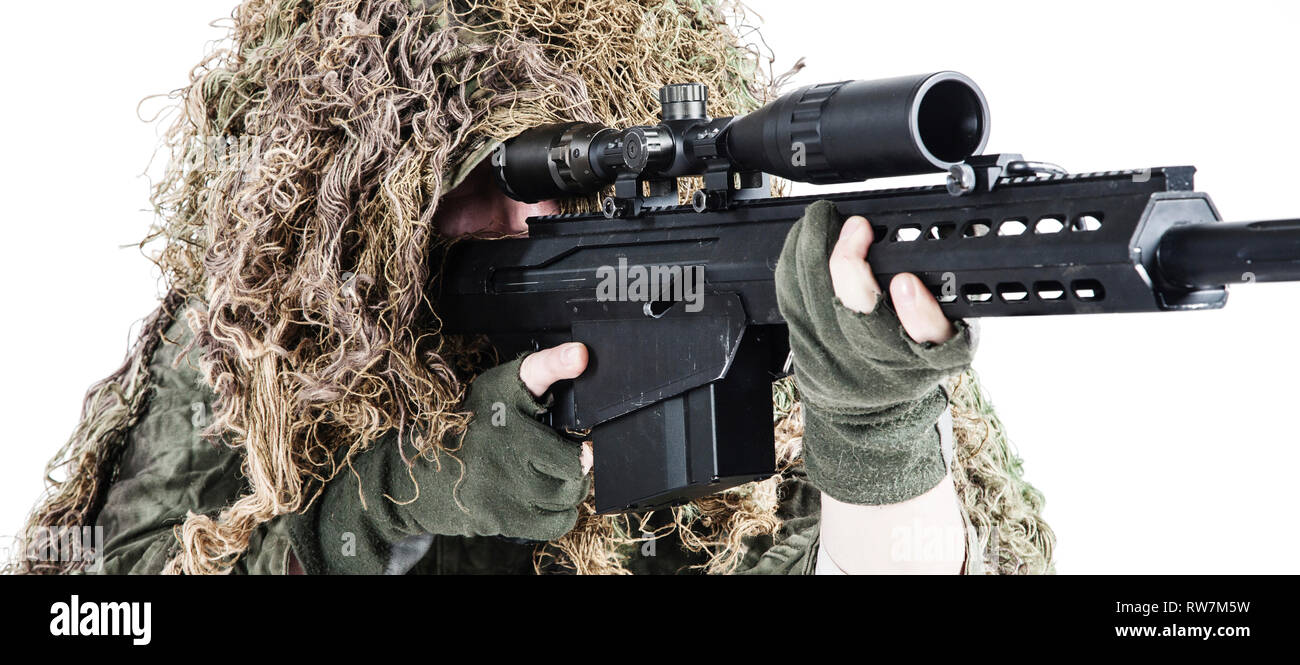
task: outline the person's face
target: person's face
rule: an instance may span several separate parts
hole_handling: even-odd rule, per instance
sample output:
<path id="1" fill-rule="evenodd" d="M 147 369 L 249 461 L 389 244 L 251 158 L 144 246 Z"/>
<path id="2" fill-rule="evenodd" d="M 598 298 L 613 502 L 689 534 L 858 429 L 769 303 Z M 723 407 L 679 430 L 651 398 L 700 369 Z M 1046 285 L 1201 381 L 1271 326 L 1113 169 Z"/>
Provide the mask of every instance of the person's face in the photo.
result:
<path id="1" fill-rule="evenodd" d="M 489 161 L 485 160 L 472 171 L 470 175 L 440 201 L 434 220 L 438 233 L 444 236 L 452 237 L 470 234 L 492 236 L 525 234 L 528 230 L 524 220 L 531 216 L 555 214 L 560 211 L 556 201 L 544 201 L 532 204 L 518 202 L 505 195 L 495 183 Z"/>

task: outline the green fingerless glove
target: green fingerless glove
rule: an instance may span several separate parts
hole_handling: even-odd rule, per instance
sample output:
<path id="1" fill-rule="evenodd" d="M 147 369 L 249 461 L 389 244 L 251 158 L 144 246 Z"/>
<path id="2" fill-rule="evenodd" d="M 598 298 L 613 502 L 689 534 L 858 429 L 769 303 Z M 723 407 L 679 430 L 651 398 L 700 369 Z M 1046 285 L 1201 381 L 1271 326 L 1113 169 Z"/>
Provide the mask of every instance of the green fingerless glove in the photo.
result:
<path id="1" fill-rule="evenodd" d="M 307 573 L 384 573 L 396 544 L 411 535 L 500 536 L 542 541 L 556 539 L 571 530 L 577 520 L 577 506 L 587 497 L 590 479 L 581 470 L 580 448 L 534 418 L 550 406 L 534 399 L 519 378 L 521 358 L 482 373 L 472 383 L 464 407 L 474 413 L 459 450 L 453 453 L 465 466 L 441 454 L 441 468 L 420 456 L 409 468 L 398 450 L 395 432 L 353 459 L 355 474 L 346 469 L 330 482 L 312 507 L 305 514 L 291 516 L 290 531 L 295 552 Z"/>
<path id="2" fill-rule="evenodd" d="M 832 203 L 824 200 L 810 204 L 788 235 L 775 272 L 779 309 L 788 323 L 790 344 L 795 360 L 795 379 L 805 406 L 803 452 L 808 478 L 819 490 L 844 503 L 876 505 L 902 502 L 930 490 L 946 475 L 937 423 L 948 403 L 940 382 L 969 365 L 975 349 L 975 332 L 963 321 L 956 322 L 957 334 L 944 344 L 917 343 L 906 334 L 890 304 L 883 299 L 869 315 L 849 310 L 835 297 L 828 265 L 844 220 Z"/>

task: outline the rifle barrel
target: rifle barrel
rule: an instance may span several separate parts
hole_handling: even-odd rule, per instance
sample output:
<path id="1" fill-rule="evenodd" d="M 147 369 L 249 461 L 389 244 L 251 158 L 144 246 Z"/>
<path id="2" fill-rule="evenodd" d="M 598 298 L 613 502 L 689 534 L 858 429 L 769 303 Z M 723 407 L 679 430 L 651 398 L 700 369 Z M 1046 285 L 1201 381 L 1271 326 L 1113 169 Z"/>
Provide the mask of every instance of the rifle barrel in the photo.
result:
<path id="1" fill-rule="evenodd" d="M 1157 258 L 1161 276 L 1168 285 L 1192 289 L 1214 288 L 1233 283 L 1249 282 L 1300 281 L 1300 219 L 1229 223 L 1207 223 L 1176 226 L 1166 232 L 1158 245 Z"/>

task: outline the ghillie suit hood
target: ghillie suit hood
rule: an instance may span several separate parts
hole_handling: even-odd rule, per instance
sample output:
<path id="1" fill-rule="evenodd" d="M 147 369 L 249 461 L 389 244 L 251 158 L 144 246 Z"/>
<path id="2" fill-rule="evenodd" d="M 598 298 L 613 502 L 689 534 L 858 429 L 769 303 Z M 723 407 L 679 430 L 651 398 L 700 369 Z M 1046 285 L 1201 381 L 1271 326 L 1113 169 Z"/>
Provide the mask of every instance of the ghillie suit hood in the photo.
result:
<path id="1" fill-rule="evenodd" d="M 536 124 L 573 119 L 626 127 L 658 117 L 653 91 L 667 82 L 699 81 L 711 89 L 711 110 L 721 116 L 748 112 L 770 97 L 776 87 L 741 8 L 726 0 L 313 0 L 247 0 L 233 12 L 229 38 L 194 69 L 190 86 L 177 93 L 177 116 L 167 136 L 169 169 L 152 196 L 160 220 L 146 241 L 171 290 L 119 372 L 91 388 L 78 430 L 50 464 L 50 490 L 27 523 L 29 541 L 49 527 L 94 524 L 128 431 L 147 406 L 148 363 L 162 330 L 184 301 L 205 380 L 217 396 L 207 436 L 241 451 L 248 491 L 217 515 L 190 514 L 177 531 L 179 547 L 169 572 L 224 573 L 247 548 L 254 529 L 277 516 L 304 510 L 327 482 L 389 430 L 438 465 L 452 455 L 440 447 L 464 429 L 469 416 L 458 409 L 465 382 L 485 361 L 480 342 L 441 336 L 437 314 L 425 295 L 437 272 L 434 218 L 440 200 L 500 141 Z M 1019 477 L 999 427 L 972 382 L 957 392 L 961 467 L 957 483 L 976 525 L 991 527 L 1008 558 L 1001 567 L 1009 573 L 1049 569 L 1052 537 L 1038 518 L 1040 499 Z M 758 482 L 675 510 L 672 524 L 687 547 L 707 554 L 709 571 L 726 572 L 739 563 L 743 537 L 776 532 L 777 481 Z M 582 572 L 622 572 L 624 551 L 642 537 L 628 516 L 596 517 L 589 509 L 572 533 L 538 548 L 537 566 L 558 566 Z M 777 385 L 777 433 L 784 463 L 796 465 L 802 413 L 788 383 Z M 18 562 L 22 572 L 67 572 L 74 564 Z M 594 201 L 564 201 L 568 210 L 589 209 Z"/>

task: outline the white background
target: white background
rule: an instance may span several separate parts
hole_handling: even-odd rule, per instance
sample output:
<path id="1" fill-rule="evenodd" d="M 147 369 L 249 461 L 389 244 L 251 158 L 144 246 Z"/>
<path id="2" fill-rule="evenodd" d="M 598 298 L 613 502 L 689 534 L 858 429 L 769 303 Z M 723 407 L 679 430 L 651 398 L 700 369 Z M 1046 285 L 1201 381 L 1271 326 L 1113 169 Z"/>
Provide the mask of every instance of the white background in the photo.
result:
<path id="1" fill-rule="evenodd" d="M 1294 476 L 1300 464 L 1293 385 L 1300 374 L 1300 350 L 1294 350 L 1300 285 L 1255 285 L 1234 289 L 1228 307 L 1220 312 L 987 320 L 977 367 L 1026 463 L 1028 476 L 1048 497 L 1047 517 L 1058 535 L 1060 572 L 1300 572 Z M 1230 221 L 1300 216 L 1295 157 L 1300 151 L 1295 45 L 1300 6 L 1285 3 L 1089 2 L 1085 4 L 940 2 L 802 2 L 752 1 L 781 72 L 802 55 L 808 62 L 797 84 L 956 69 L 978 81 L 989 100 L 994 123 L 988 152 L 1018 152 L 1080 172 L 1191 163 L 1199 167 L 1197 182 Z M 136 105 L 143 97 L 180 87 L 210 41 L 225 33 L 208 22 L 230 14 L 230 0 L 136 0 L 128 3 L 73 2 L 60 5 L 56 39 L 49 8 L 20 2 L 6 8 L 7 37 L 0 41 L 0 61 L 5 63 L 0 122 L 5 138 L 0 180 L 5 249 L 0 274 L 10 296 L 0 337 L 7 363 L 0 402 L 5 448 L 0 469 L 0 535 L 15 533 L 41 487 L 41 467 L 75 425 L 83 390 L 119 365 L 135 322 L 152 309 L 159 287 L 153 266 L 133 247 L 150 222 L 144 173 L 158 138 L 155 128 L 138 121 Z"/>

